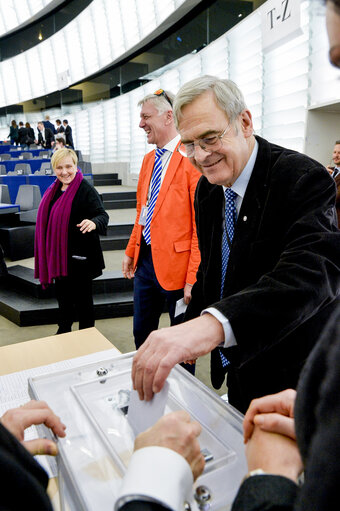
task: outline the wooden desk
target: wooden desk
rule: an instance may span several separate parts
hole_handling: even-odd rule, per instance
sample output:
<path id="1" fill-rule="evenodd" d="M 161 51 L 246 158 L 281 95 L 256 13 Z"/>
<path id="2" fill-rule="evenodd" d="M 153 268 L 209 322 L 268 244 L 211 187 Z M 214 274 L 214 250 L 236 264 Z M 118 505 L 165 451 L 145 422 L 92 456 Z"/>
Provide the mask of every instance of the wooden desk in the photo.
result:
<path id="1" fill-rule="evenodd" d="M 64 334 L 51 336 L 43 338 L 0 347 L 0 375 L 3 375 L 36 367 L 105 350 L 115 348 L 95 327 L 76 331 Z"/>
<path id="2" fill-rule="evenodd" d="M 118 355 L 120 353 L 95 327 L 68 333 L 0 347 L 0 375 L 8 374 L 61 361 L 110 349 L 116 349 Z M 55 511 L 59 511 L 59 504 L 58 485 L 56 479 L 50 479 L 48 489 L 48 493 L 51 499 Z"/>

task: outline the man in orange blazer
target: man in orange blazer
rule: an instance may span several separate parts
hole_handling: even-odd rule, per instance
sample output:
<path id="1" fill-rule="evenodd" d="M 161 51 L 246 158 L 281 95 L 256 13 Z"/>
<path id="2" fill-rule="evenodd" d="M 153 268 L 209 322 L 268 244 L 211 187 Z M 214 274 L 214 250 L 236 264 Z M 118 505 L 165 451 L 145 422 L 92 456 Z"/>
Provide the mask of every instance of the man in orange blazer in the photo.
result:
<path id="1" fill-rule="evenodd" d="M 137 213 L 134 227 L 123 258 L 122 270 L 125 278 L 134 278 L 134 324 L 133 331 L 137 350 L 152 331 L 158 329 L 159 319 L 166 301 L 172 326 L 183 321 L 183 314 L 175 317 L 176 302 L 182 297 L 187 305 L 191 298 L 191 289 L 196 280 L 196 274 L 200 261 L 200 256 L 196 232 L 194 208 L 193 204 L 196 186 L 200 175 L 190 162 L 177 151 L 180 138 L 174 125 L 172 106 L 173 95 L 161 89 L 154 94 L 148 95 L 137 104 L 141 107 L 139 127 L 146 132 L 148 144 L 156 144 L 156 150 L 151 151 L 144 157 L 137 188 Z"/>

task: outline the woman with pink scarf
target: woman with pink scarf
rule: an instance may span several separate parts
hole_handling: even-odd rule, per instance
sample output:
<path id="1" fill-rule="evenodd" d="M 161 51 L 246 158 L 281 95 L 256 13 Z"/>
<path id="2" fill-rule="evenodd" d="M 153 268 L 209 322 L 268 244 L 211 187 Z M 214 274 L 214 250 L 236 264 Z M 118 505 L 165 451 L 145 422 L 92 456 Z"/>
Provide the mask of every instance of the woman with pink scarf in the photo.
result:
<path id="1" fill-rule="evenodd" d="M 80 329 L 92 327 L 95 323 L 92 290 L 92 279 L 101 275 L 104 264 L 99 235 L 105 235 L 108 222 L 108 216 L 98 193 L 88 181 L 84 179 L 81 171 L 77 167 L 77 155 L 73 150 L 64 148 L 54 153 L 51 160 L 51 164 L 57 178 L 44 194 L 38 210 L 35 239 L 35 278 L 39 278 L 44 289 L 55 282 L 55 291 L 59 306 L 58 334 L 71 331 L 76 309 Z"/>

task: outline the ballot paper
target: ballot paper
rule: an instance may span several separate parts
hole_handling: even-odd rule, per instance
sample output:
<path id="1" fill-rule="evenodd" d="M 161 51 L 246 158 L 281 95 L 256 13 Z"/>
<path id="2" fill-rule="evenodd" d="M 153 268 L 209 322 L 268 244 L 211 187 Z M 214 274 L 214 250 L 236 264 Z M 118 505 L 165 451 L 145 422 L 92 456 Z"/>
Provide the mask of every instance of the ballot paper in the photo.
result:
<path id="1" fill-rule="evenodd" d="M 150 427 L 161 417 L 163 417 L 169 391 L 169 383 L 166 381 L 161 391 L 153 396 L 153 397 L 150 401 L 140 400 L 137 390 L 131 390 L 128 414 L 128 421 L 136 436 Z"/>
<path id="2" fill-rule="evenodd" d="M 180 315 L 180 314 L 184 314 L 187 308 L 187 304 L 185 304 L 184 299 L 183 297 L 176 302 L 176 305 L 174 317 L 176 317 Z"/>

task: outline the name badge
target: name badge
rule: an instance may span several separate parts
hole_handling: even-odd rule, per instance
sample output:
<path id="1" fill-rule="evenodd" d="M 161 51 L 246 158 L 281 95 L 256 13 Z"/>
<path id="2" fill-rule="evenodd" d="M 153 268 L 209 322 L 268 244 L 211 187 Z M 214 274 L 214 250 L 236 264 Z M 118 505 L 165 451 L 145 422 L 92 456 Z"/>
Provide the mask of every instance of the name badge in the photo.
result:
<path id="1" fill-rule="evenodd" d="M 146 220 L 148 209 L 148 207 L 147 206 L 143 206 L 141 210 L 140 216 L 139 219 L 139 225 L 145 226 Z"/>

